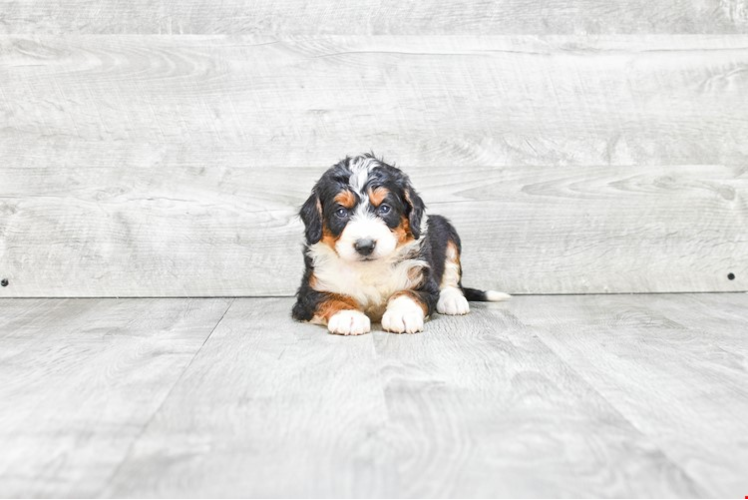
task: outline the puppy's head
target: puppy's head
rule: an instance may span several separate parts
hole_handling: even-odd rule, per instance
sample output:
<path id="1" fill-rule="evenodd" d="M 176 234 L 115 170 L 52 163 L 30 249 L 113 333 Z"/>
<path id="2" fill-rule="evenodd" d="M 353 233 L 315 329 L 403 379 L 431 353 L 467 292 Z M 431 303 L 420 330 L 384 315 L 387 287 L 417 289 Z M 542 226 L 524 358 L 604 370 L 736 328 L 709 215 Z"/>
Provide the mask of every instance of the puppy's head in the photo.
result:
<path id="1" fill-rule="evenodd" d="M 307 245 L 313 245 L 320 242 L 331 247 L 340 258 L 349 261 L 371 261 L 386 258 L 402 246 L 420 238 L 421 234 L 421 222 L 425 207 L 423 202 L 411 185 L 409 178 L 402 171 L 377 159 L 372 155 L 365 155 L 343 160 L 326 171 L 314 187 L 311 195 L 301 208 L 300 215 L 305 225 Z"/>

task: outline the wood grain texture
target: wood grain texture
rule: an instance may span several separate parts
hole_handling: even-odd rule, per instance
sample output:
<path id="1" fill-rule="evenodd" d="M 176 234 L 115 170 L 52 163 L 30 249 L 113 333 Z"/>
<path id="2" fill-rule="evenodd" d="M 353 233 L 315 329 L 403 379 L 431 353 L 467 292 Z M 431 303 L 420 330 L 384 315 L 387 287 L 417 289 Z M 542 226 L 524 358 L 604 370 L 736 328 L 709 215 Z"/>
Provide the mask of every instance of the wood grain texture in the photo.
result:
<path id="1" fill-rule="evenodd" d="M 476 308 L 473 315 L 461 318 L 439 318 L 429 323 L 422 335 L 393 335 L 380 332 L 355 338 L 328 335 L 322 327 L 295 323 L 289 318 L 291 299 L 238 299 L 135 445 L 102 496 L 333 497 L 437 497 L 516 496 L 688 497 L 708 494 L 565 364 L 510 313 L 508 305 Z M 556 298 L 533 298 L 538 308 Z"/>
<path id="2" fill-rule="evenodd" d="M 559 297 L 540 306 L 531 299 L 520 298 L 512 304 L 512 311 L 522 322 L 532 327 L 537 336 L 615 407 L 633 426 L 646 435 L 682 470 L 704 487 L 712 497 L 739 497 L 748 487 L 745 465 L 748 461 L 748 423 L 745 418 L 748 407 L 748 340 L 744 319 L 748 304 L 748 295 L 735 295 L 705 295 L 651 296 L 645 299 L 637 296 L 597 297 L 590 301 L 582 297 Z"/>
<path id="3" fill-rule="evenodd" d="M 390 444 L 382 439 L 387 413 L 372 336 L 348 337 L 328 335 L 322 327 L 294 322 L 290 317 L 291 299 L 237 299 L 179 384 L 133 448 L 103 496 L 108 497 L 172 496 L 311 497 L 391 497 L 397 493 Z"/>
<path id="4" fill-rule="evenodd" d="M 424 336 L 375 335 L 375 340 L 385 376 L 385 390 L 396 457 L 403 483 L 400 494 L 405 497 L 446 497 L 455 498 L 638 497 L 701 496 L 704 491 L 601 397 L 536 337 L 534 330 L 515 320 L 511 303 L 499 305 L 474 304 L 470 317 L 439 316 L 428 324 Z M 532 297 L 535 307 L 542 307 L 554 298 Z"/>
<path id="5" fill-rule="evenodd" d="M 300 225 L 293 215 L 321 171 L 342 156 L 373 149 L 408 170 L 433 211 L 452 217 L 466 240 L 465 265 L 471 284 L 519 293 L 552 293 L 746 290 L 745 236 L 748 145 L 748 98 L 744 67 L 748 62 L 748 36 L 455 37 L 341 36 L 295 38 L 122 36 L 0 36 L 0 244 L 0 275 L 11 280 L 0 296 L 144 296 L 281 295 L 293 294 L 300 272 Z"/>
<path id="6" fill-rule="evenodd" d="M 88 151 L 100 145 L 137 156 L 150 148 L 172 148 L 182 155 L 205 149 L 201 159 L 228 149 L 243 153 L 240 167 L 327 166 L 341 156 L 372 149 L 405 165 L 421 166 L 490 167 L 520 165 L 655 165 L 712 164 L 745 165 L 748 158 L 746 109 L 748 102 L 744 67 L 748 64 L 748 36 L 466 37 L 304 37 L 281 40 L 265 37 L 185 37 L 125 36 L 13 37 L 0 37 L 0 76 L 4 82 L 0 99 L 4 144 L 9 151 L 39 150 L 45 160 L 70 148 Z"/>
<path id="7" fill-rule="evenodd" d="M 92 497 L 103 488 L 127 453 L 128 449 L 158 408 L 229 306 L 230 301 L 222 299 L 192 300 L 0 300 L 0 450 L 0 496 L 5 498 L 22 497 Z"/>
<path id="8" fill-rule="evenodd" d="M 566 0 L 562 2 L 533 2 L 526 0 L 511 0 L 499 2 L 456 0 L 426 0 L 419 2 L 398 2 L 394 0 L 363 0 L 353 3 L 340 0 L 313 2 L 306 0 L 256 0 L 252 2 L 193 0 L 178 2 L 161 0 L 103 1 L 1 0 L 0 33 L 91 34 L 249 34 L 278 35 L 359 34 L 440 35 L 508 34 L 695 33 L 745 33 L 748 29 L 748 10 L 742 0 L 703 0 L 692 2 L 672 0 L 627 0 L 612 2 L 601 0 Z"/>
<path id="9" fill-rule="evenodd" d="M 262 175 L 233 166 L 234 155 L 216 156 L 209 168 L 164 155 L 153 167 L 140 167 L 136 157 L 131 165 L 86 167 L 60 157 L 48 165 L 4 169 L 12 175 L 1 188 L 4 218 L 0 219 L 0 240 L 4 245 L 2 272 L 11 284 L 0 291 L 3 296 L 138 296 L 293 295 L 302 272 L 301 248 L 303 228 L 295 213 L 322 169 L 284 168 L 263 171 Z M 407 168 L 431 211 L 450 217 L 462 236 L 465 285 L 504 290 L 513 293 L 559 293 L 734 290 L 746 290 L 748 242 L 745 237 L 745 221 L 748 214 L 748 178 L 744 168 L 703 166 L 655 167 L 527 167 L 457 170 L 451 167 Z"/>
<path id="10" fill-rule="evenodd" d="M 291 299 L 237 299 L 233 302 L 217 299 L 0 300 L 0 447 L 0 496 L 169 497 L 322 497 L 734 497 L 747 486 L 744 472 L 748 373 L 744 313 L 748 305 L 748 294 L 644 295 L 526 296 L 501 304 L 477 304 L 467 317 L 435 316 L 422 335 L 383 334 L 376 324 L 372 334 L 354 338 L 328 335 L 323 328 L 290 320 Z"/>

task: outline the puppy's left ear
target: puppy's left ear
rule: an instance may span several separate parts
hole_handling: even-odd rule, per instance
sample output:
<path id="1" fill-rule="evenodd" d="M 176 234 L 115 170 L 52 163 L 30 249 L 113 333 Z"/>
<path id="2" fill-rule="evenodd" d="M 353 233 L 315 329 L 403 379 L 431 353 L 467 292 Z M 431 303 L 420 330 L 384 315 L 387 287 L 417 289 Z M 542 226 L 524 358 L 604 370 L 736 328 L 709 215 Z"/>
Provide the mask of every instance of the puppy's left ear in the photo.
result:
<path id="1" fill-rule="evenodd" d="M 322 237 L 322 208 L 320 200 L 315 189 L 300 209 L 299 214 L 305 226 L 305 235 L 307 244 L 312 245 L 320 241 Z"/>
<path id="2" fill-rule="evenodd" d="M 405 200 L 409 208 L 409 214 L 408 214 L 410 230 L 415 239 L 419 239 L 421 232 L 421 223 L 425 208 L 424 202 L 409 182 L 408 181 L 404 192 Z"/>

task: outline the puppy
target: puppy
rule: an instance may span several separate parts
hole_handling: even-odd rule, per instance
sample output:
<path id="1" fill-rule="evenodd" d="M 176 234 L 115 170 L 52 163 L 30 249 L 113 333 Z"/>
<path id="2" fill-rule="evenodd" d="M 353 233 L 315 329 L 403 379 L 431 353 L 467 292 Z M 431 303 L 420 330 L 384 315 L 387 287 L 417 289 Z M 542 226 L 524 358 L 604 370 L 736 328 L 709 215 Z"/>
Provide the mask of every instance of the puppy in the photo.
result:
<path id="1" fill-rule="evenodd" d="M 301 208 L 299 214 L 305 225 L 304 273 L 292 313 L 293 319 L 326 325 L 331 333 L 346 335 L 369 333 L 372 321 L 380 321 L 385 330 L 398 333 L 422 332 L 425 320 L 436 311 L 442 314 L 459 315 L 469 313 L 469 301 L 500 301 L 510 297 L 503 293 L 462 287 L 461 243 L 457 232 L 446 218 L 436 215 L 426 216 L 424 204 L 405 173 L 368 154 L 342 160 L 324 173 Z"/>

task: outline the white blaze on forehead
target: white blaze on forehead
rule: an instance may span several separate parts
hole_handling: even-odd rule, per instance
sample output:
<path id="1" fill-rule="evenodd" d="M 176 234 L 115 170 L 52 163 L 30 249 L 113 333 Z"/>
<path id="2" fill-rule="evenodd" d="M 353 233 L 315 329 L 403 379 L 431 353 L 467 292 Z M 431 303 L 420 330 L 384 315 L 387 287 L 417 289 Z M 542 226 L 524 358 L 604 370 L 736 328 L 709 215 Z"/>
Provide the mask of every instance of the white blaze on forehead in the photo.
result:
<path id="1" fill-rule="evenodd" d="M 374 158 L 362 157 L 355 157 L 350 160 L 349 167 L 351 169 L 352 173 L 349 180 L 349 185 L 358 193 L 363 194 L 364 187 L 368 178 L 370 170 L 379 163 Z"/>

